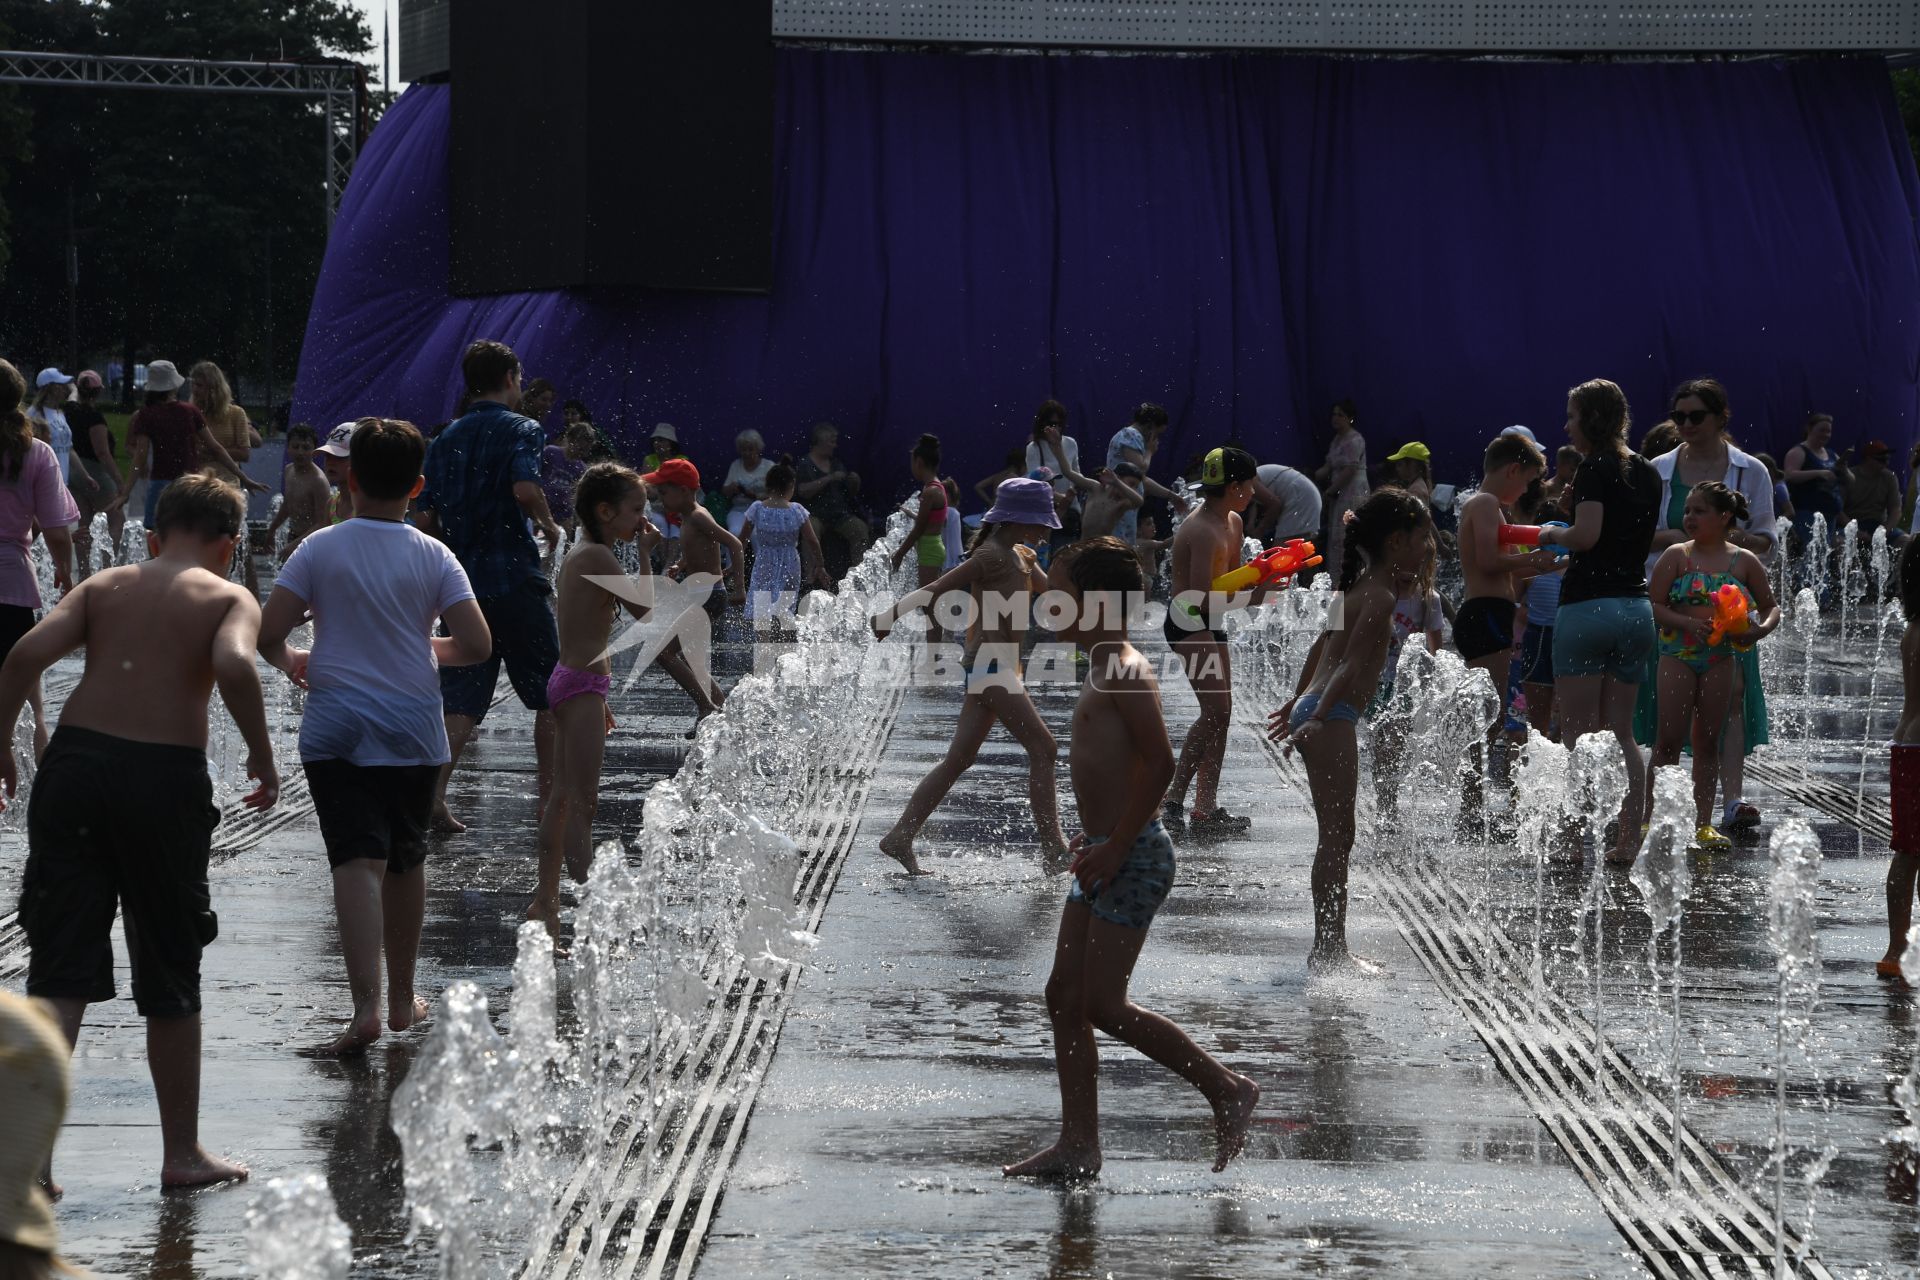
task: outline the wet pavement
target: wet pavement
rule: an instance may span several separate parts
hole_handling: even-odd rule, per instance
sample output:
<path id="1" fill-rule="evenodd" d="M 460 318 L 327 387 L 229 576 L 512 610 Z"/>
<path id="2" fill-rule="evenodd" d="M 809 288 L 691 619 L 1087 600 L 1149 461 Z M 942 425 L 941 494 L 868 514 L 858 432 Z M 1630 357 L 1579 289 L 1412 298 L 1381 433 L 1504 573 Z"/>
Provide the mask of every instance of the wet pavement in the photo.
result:
<path id="1" fill-rule="evenodd" d="M 923 771 L 945 748 L 958 696 L 939 689 L 908 694 L 860 817 L 854 847 L 827 908 L 699 1263 L 705 1276 L 958 1274 L 1244 1276 L 1306 1272 L 1521 1275 L 1635 1275 L 1647 1269 L 1591 1185 L 1406 935 L 1408 905 L 1379 878 L 1408 868 L 1448 889 L 1430 900 L 1460 933 L 1532 946 L 1533 865 L 1509 844 L 1467 848 L 1429 838 L 1412 864 L 1382 860 L 1355 874 L 1354 945 L 1390 968 L 1388 981 L 1307 981 L 1312 810 L 1245 723 L 1235 725 L 1223 792 L 1256 818 L 1251 839 L 1181 847 L 1179 879 L 1135 973 L 1134 993 L 1266 1090 L 1245 1156 L 1215 1176 L 1205 1104 L 1186 1085 L 1123 1047 L 1101 1040 L 1104 1174 L 1076 1190 L 1005 1182 L 998 1167 L 1052 1140 L 1059 1112 L 1041 991 L 1067 879 L 1038 865 L 1024 799 L 1024 756 L 997 734 L 921 838 L 937 876 L 910 882 L 873 848 Z M 410 1246 L 388 1100 L 418 1050 L 419 1036 L 388 1037 L 360 1062 L 315 1062 L 292 1051 L 331 1035 L 346 1005 L 325 862 L 310 817 L 221 861 L 212 876 L 223 936 L 207 953 L 203 1138 L 266 1176 L 322 1171 L 355 1238 L 356 1276 L 426 1275 L 438 1267 L 428 1246 Z M 1920 1254 L 1913 1174 L 1886 1134 L 1903 1121 L 1891 1090 L 1920 1049 L 1913 997 L 1873 981 L 1870 964 L 1884 946 L 1884 843 L 1754 784 L 1770 824 L 1791 811 L 1816 818 L 1826 857 L 1819 905 L 1825 973 L 1811 1044 L 1788 1071 L 1789 1217 L 1808 1221 L 1806 1173 L 1832 1150 L 1811 1194 L 1813 1248 L 1831 1274 L 1910 1275 Z M 188 1277 L 245 1275 L 245 1188 L 164 1197 L 157 1189 L 158 1138 L 138 1019 L 126 1000 L 96 1007 L 77 1054 L 75 1105 L 58 1153 L 66 1252 L 101 1275 Z M 1766 935 L 1765 845 L 1697 859 L 1683 938 L 1681 1070 L 1686 1125 L 1760 1203 L 1771 1206 L 1775 1067 L 1773 962 Z M 516 929 L 531 889 L 532 766 L 527 715 L 510 702 L 494 711 L 456 780 L 455 801 L 477 830 L 435 852 L 420 987 L 475 980 L 502 1012 Z M 1776 662 L 1776 760 L 1851 783 L 1858 778 L 1873 637 L 1823 644 L 1812 699 L 1800 693 L 1797 650 Z M 1666 1088 L 1671 1009 L 1651 989 L 1638 891 L 1613 875 L 1602 980 L 1607 1040 L 1658 1093 Z M 690 712 L 678 691 L 654 674 L 615 704 L 623 727 L 609 742 L 601 825 L 632 830 L 646 785 L 676 768 Z M 1577 1013 L 1591 1000 L 1591 978 L 1572 942 L 1586 871 L 1548 877 L 1547 975 Z M 13 822 L 0 822 L 0 892 L 10 906 L 23 842 Z M 1177 677 L 1163 688 L 1176 743 L 1193 715 L 1192 695 Z M 1042 710 L 1064 739 L 1069 692 L 1042 691 Z M 1885 757 L 1869 750 L 1868 804 L 1884 807 Z M 524 1242 L 500 1235 L 489 1250 L 507 1275 Z M 1895 695 L 1882 675 L 1875 732 L 1885 734 Z M 1263 710 L 1266 697 L 1243 690 L 1242 711 Z M 1815 711 L 1803 742 L 1794 717 Z"/>

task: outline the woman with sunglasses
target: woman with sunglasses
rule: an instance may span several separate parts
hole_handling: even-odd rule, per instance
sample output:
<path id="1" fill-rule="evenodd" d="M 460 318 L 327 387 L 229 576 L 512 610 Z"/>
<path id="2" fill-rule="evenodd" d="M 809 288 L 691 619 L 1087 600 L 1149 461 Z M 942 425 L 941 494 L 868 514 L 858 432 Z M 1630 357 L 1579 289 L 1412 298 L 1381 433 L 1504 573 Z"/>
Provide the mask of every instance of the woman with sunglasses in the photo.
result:
<path id="1" fill-rule="evenodd" d="M 1744 497 L 1748 517 L 1727 529 L 1727 543 L 1751 551 L 1765 563 L 1772 562 L 1774 522 L 1773 480 L 1762 461 L 1734 447 L 1729 435 L 1730 405 L 1726 389 L 1714 378 L 1700 378 L 1681 383 L 1671 395 L 1669 419 L 1678 431 L 1680 443 L 1674 450 L 1650 459 L 1663 484 L 1647 573 L 1667 547 L 1688 540 L 1682 526 L 1687 497 L 1696 484 L 1720 482 Z M 1753 748 L 1769 741 L 1767 709 L 1755 649 L 1751 646 L 1737 653 L 1732 710 L 1722 737 L 1720 773 L 1724 800 L 1719 827 L 1743 831 L 1759 824 L 1759 810 L 1743 801 L 1744 759 Z M 1651 745 L 1657 723 L 1656 679 L 1643 682 L 1635 718 L 1635 737 Z"/>

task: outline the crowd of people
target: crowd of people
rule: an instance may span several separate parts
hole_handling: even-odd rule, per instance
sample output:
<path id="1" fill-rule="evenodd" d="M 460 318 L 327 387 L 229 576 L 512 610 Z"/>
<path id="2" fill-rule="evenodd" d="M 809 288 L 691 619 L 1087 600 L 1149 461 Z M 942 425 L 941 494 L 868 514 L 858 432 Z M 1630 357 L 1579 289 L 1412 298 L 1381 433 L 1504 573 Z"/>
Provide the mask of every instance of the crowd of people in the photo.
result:
<path id="1" fill-rule="evenodd" d="M 346 1056 L 429 1016 L 414 982 L 430 838 L 463 832 L 447 784 L 504 675 L 535 723 L 538 888 L 528 913 L 561 943 L 561 879 L 586 877 L 609 712 L 612 632 L 623 611 L 644 622 L 676 590 L 715 622 L 740 605 L 757 622 L 791 618 L 801 591 L 830 583 L 828 543 L 857 556 L 874 535 L 832 423 L 817 424 L 800 459 L 774 458 L 751 429 L 716 487 L 660 422 L 642 468 L 629 467 L 576 401 L 553 442 L 535 416 L 558 398 L 498 342 L 466 350 L 460 415 L 431 434 L 384 417 L 289 432 L 275 531 L 286 535 L 266 606 L 235 563 L 246 521 L 242 464 L 260 440 L 215 367 L 151 363 L 127 472 L 119 471 L 95 376 L 0 369 L 0 775 L 14 794 L 13 726 L 31 702 L 38 734 L 19 918 L 31 945 L 28 992 L 50 1002 L 65 1046 L 78 1042 L 88 1005 L 115 995 L 108 929 L 122 911 L 161 1118 L 164 1185 L 197 1185 L 246 1175 L 198 1143 L 200 954 L 218 931 L 205 876 L 216 815 L 206 765 L 209 701 L 217 688 L 247 747 L 248 808 L 273 806 L 279 791 L 256 656 L 306 691 L 298 749 L 329 864 L 351 1006 L 343 1030 L 310 1052 Z M 890 552 L 896 569 L 912 556 L 917 587 L 872 619 L 878 635 L 952 594 L 975 606 L 963 648 L 965 690 L 948 753 L 924 776 L 879 847 L 911 875 L 925 874 L 914 839 L 1001 723 L 1029 755 L 1029 798 L 1042 857 L 1072 873 L 1047 1000 L 1063 1089 L 1061 1139 L 1009 1175 L 1082 1174 L 1099 1168 L 1093 1029 L 1121 1038 L 1193 1083 L 1215 1112 L 1219 1168 L 1240 1150 L 1260 1089 L 1128 997 L 1127 976 L 1175 876 L 1174 841 L 1243 838 L 1252 823 L 1219 803 L 1233 689 L 1225 616 L 1290 584 L 1237 593 L 1219 583 L 1243 564 L 1246 540 L 1319 539 L 1342 604 L 1269 727 L 1304 759 L 1319 827 L 1312 875 L 1314 972 L 1377 972 L 1345 942 L 1346 884 L 1361 763 L 1358 727 L 1387 706 L 1402 647 L 1452 643 L 1501 696 L 1464 784 L 1461 835 L 1479 840 L 1521 808 L 1487 804 L 1494 751 L 1532 731 L 1566 742 L 1607 734 L 1621 749 L 1628 796 L 1593 856 L 1632 860 L 1649 821 L 1649 775 L 1691 750 L 1697 846 L 1716 849 L 1760 816 L 1741 796 L 1741 761 L 1768 733 L 1755 649 L 1779 626 L 1778 551 L 1808 509 L 1897 531 L 1901 490 L 1876 443 L 1850 468 L 1818 414 L 1782 469 L 1734 445 L 1727 390 L 1700 378 L 1675 388 L 1666 420 L 1632 448 L 1626 395 L 1605 379 L 1573 387 L 1553 462 L 1525 426 L 1495 433 L 1463 498 L 1437 482 L 1427 445 L 1403 442 L 1375 484 L 1353 401 L 1335 404 L 1326 465 L 1308 475 L 1226 443 L 1199 453 L 1182 484 L 1150 478 L 1169 415 L 1145 402 L 1089 467 L 1058 400 L 1039 405 L 1029 441 L 974 490 L 991 501 L 970 536 L 936 436 L 921 435 L 902 462 L 912 526 Z M 1069 840 L 1057 803 L 1056 740 L 1021 679 L 1034 598 L 1053 591 L 1080 608 L 1059 629 L 1084 664 L 1068 757 L 1083 832 Z M 1902 650 L 1911 698 L 1896 736 L 1889 949 L 1879 972 L 1897 982 L 1920 857 L 1920 631 Z M 1200 707 L 1176 752 L 1162 716 L 1155 673 L 1105 599 L 1141 602 L 1162 593 L 1168 605 L 1163 635 Z M 117 515 L 144 480 L 148 558 L 97 564 L 78 534 L 90 515 Z M 726 697 L 677 630 L 652 656 L 706 716 Z M 36 701 L 42 672 L 79 649 L 87 664 L 51 735 Z M 1387 716 L 1374 740 L 1375 786 L 1389 791 L 1403 762 Z M 1920 611 L 1920 559 L 1909 542 L 1898 567 L 1901 605 Z M 28 553 L 43 538 L 60 600 L 46 609 Z M 1726 593 L 1738 596 L 1743 627 L 1724 625 Z M 1458 568 L 1460 599 L 1439 589 L 1447 563 Z"/>

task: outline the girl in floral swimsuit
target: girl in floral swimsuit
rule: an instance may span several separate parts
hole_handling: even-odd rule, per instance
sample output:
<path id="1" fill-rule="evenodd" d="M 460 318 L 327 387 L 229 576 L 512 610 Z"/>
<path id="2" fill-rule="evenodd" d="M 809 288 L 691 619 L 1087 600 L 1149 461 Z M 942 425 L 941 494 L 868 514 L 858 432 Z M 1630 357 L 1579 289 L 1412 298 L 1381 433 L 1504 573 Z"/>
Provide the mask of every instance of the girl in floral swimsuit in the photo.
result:
<path id="1" fill-rule="evenodd" d="M 1725 849 L 1732 843 L 1710 823 L 1719 779 L 1718 737 L 1728 717 L 1734 685 L 1734 654 L 1777 628 L 1782 616 L 1761 561 L 1751 552 L 1726 543 L 1726 529 L 1747 515 L 1744 497 L 1718 481 L 1696 485 L 1687 496 L 1682 528 L 1691 540 L 1669 546 L 1656 563 L 1648 588 L 1659 629 L 1658 698 L 1659 716 L 1651 763 L 1653 769 L 1677 764 L 1683 743 L 1690 741 L 1697 822 L 1695 845 L 1707 849 Z M 1746 630 L 1709 644 L 1714 614 L 1714 593 L 1729 584 L 1739 586 L 1749 605 Z"/>

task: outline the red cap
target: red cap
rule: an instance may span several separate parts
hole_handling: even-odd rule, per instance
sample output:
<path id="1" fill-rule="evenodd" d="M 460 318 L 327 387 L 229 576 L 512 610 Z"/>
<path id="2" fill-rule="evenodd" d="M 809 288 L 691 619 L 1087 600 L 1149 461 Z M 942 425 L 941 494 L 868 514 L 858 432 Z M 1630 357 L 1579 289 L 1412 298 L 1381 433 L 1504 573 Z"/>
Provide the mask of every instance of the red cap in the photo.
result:
<path id="1" fill-rule="evenodd" d="M 693 490 L 700 490 L 701 484 L 698 469 L 691 460 L 680 456 L 663 460 L 658 469 L 643 476 L 644 481 L 650 485 L 673 485 Z"/>

